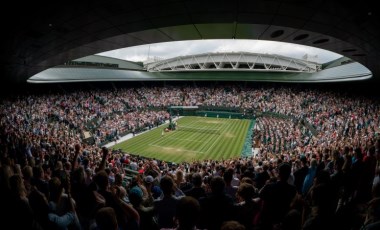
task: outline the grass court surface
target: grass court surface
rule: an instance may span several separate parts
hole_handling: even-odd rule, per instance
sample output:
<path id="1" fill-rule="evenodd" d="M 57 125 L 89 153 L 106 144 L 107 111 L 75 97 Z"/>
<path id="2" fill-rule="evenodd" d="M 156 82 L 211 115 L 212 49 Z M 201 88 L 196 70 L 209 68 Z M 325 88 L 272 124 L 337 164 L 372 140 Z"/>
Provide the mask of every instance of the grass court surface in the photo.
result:
<path id="1" fill-rule="evenodd" d="M 250 122 L 249 120 L 214 118 L 200 117 L 183 117 L 177 121 L 178 130 L 163 133 L 163 131 L 168 125 L 161 126 L 157 128 L 115 145 L 113 149 L 121 149 L 129 153 L 173 162 L 178 162 L 209 159 L 223 159 L 235 157 L 239 157 L 241 153 Z"/>

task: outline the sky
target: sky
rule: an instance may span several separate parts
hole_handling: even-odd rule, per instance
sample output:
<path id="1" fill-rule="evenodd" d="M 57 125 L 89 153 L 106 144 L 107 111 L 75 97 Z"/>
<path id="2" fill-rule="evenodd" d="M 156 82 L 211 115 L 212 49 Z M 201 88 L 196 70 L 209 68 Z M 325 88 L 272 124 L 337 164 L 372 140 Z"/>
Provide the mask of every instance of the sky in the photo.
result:
<path id="1" fill-rule="evenodd" d="M 221 39 L 219 40 L 202 40 L 182 41 L 159 43 L 130 47 L 99 53 L 99 55 L 117 58 L 130 61 L 139 61 L 144 62 L 155 57 L 162 59 L 165 59 L 180 56 L 213 52 L 241 52 L 239 51 L 257 53 L 276 54 L 294 58 L 301 59 L 307 54 L 309 62 L 310 61 L 321 63 L 329 62 L 343 56 L 336 53 L 321 49 L 307 46 L 289 43 L 271 41 L 255 40 L 245 40 L 233 39 L 225 40 Z"/>

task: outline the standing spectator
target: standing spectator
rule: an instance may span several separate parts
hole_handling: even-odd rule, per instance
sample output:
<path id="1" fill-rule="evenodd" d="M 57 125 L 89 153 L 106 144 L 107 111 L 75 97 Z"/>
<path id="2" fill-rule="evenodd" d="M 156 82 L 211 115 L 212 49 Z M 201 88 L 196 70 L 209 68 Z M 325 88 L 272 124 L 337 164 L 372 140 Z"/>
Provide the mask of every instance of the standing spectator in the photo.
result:
<path id="1" fill-rule="evenodd" d="M 255 180 L 257 189 L 261 189 L 266 183 L 270 178 L 270 176 L 268 172 L 269 168 L 267 164 L 265 164 L 264 163 L 262 172 L 259 172 L 256 176 Z"/>
<path id="2" fill-rule="evenodd" d="M 296 190 L 295 186 L 287 184 L 287 181 L 290 175 L 291 171 L 291 166 L 286 163 L 282 163 L 278 168 L 279 172 L 279 176 L 278 181 L 265 185 L 260 192 L 259 195 L 263 203 L 261 215 L 261 226 L 265 229 L 272 229 L 274 225 L 280 224 L 284 217 L 289 211 L 290 205 L 296 194 Z"/>
<path id="3" fill-rule="evenodd" d="M 49 220 L 54 223 L 55 227 L 59 229 L 69 229 L 69 227 L 77 230 L 81 229 L 77 215 L 75 210 L 75 206 L 74 201 L 71 197 L 70 189 L 65 192 L 64 194 L 63 190 L 63 186 L 61 182 L 58 177 L 53 177 L 49 182 L 50 195 L 49 208 L 50 212 L 49 213 Z M 63 219 L 61 218 L 57 218 L 57 216 L 63 216 L 67 217 Z M 70 184 L 68 184 L 69 188 L 70 188 Z"/>
<path id="4" fill-rule="evenodd" d="M 305 179 L 306 175 L 307 175 L 309 170 L 307 164 L 307 159 L 305 156 L 301 156 L 300 159 L 302 167 L 298 169 L 294 172 L 294 179 L 295 177 L 294 185 L 296 186 L 298 194 L 302 194 L 302 189 Z"/>
<path id="5" fill-rule="evenodd" d="M 172 228 L 175 226 L 173 220 L 175 215 L 177 203 L 178 203 L 178 199 L 174 195 L 174 183 L 172 178 L 168 176 L 165 176 L 161 178 L 160 185 L 161 188 L 163 193 L 163 197 L 159 199 L 154 201 L 154 207 L 159 227 L 162 228 Z"/>
<path id="6" fill-rule="evenodd" d="M 313 184 L 314 179 L 316 175 L 317 169 L 317 160 L 313 158 L 311 161 L 310 166 L 308 170 L 308 172 L 303 183 L 302 192 L 303 196 L 306 196 L 310 189 Z"/>
<path id="7" fill-rule="evenodd" d="M 38 222 L 34 218 L 34 214 L 29 204 L 29 201 L 27 197 L 26 189 L 24 185 L 23 181 L 20 175 L 16 174 L 11 176 L 9 180 L 10 189 L 11 193 L 6 202 L 5 205 L 6 208 L 3 217 L 5 222 L 2 227 L 4 229 L 27 229 L 38 230 L 41 228 Z"/>
<path id="8" fill-rule="evenodd" d="M 137 210 L 139 214 L 140 218 L 140 222 L 139 229 L 142 230 L 153 230 L 158 229 L 158 225 L 154 218 L 154 208 L 153 206 L 147 207 L 144 206 L 142 202 L 143 202 L 143 192 L 137 185 L 130 190 L 129 195 L 129 199 L 135 210 Z"/>
<path id="9" fill-rule="evenodd" d="M 317 230 L 321 229 L 332 230 L 339 229 L 334 218 L 334 209 L 332 208 L 331 199 L 329 199 L 330 193 L 329 187 L 324 184 L 319 184 L 312 188 L 311 192 L 312 206 L 312 210 L 310 215 L 305 222 L 303 226 L 303 230 Z"/>
<path id="10" fill-rule="evenodd" d="M 233 198 L 235 201 L 236 195 L 236 191 L 237 193 L 238 187 L 236 186 L 232 186 L 231 183 L 233 179 L 233 174 L 234 172 L 232 168 L 228 168 L 224 174 L 223 173 L 223 177 L 225 184 L 225 190 L 226 194 Z"/>
<path id="11" fill-rule="evenodd" d="M 225 193 L 225 183 L 222 177 L 217 176 L 212 178 L 210 183 L 211 187 L 211 192 L 210 196 L 200 199 L 201 209 L 201 217 L 200 228 L 205 228 L 210 230 L 214 230 L 218 229 L 219 230 L 223 222 L 227 221 L 232 219 L 233 200 L 230 196 Z"/>
<path id="12" fill-rule="evenodd" d="M 189 190 L 185 191 L 186 196 L 190 196 L 198 200 L 198 202 L 201 197 L 205 197 L 206 195 L 205 189 L 203 188 L 202 187 L 202 179 L 200 174 L 198 173 L 194 173 L 192 177 L 192 181 L 194 186 Z"/>
<path id="13" fill-rule="evenodd" d="M 95 182 L 98 187 L 98 193 L 104 198 L 105 202 L 105 206 L 113 208 L 117 216 L 118 224 L 121 229 L 138 229 L 139 217 L 138 212 L 132 207 L 124 202 L 121 198 L 110 192 L 109 187 L 109 181 L 108 174 L 104 170 L 100 170 L 96 175 L 94 179 Z"/>
<path id="14" fill-rule="evenodd" d="M 115 211 L 110 207 L 103 207 L 97 211 L 95 218 L 96 222 L 96 228 L 93 229 L 95 230 L 118 230 L 119 228 L 117 220 Z"/>
<path id="15" fill-rule="evenodd" d="M 199 220 L 200 216 L 200 205 L 198 201 L 192 197 L 190 197 L 186 196 L 181 198 L 178 203 L 176 209 L 175 219 L 176 219 L 178 225 L 177 230 L 194 230 Z"/>
<path id="16" fill-rule="evenodd" d="M 235 204 L 234 219 L 241 223 L 245 226 L 246 229 L 253 229 L 257 223 L 258 221 L 258 216 L 260 209 L 260 205 L 255 201 L 253 199 L 257 195 L 256 190 L 253 185 L 246 183 L 242 183 L 239 187 L 237 192 L 237 196 L 239 200 L 239 203 Z"/>

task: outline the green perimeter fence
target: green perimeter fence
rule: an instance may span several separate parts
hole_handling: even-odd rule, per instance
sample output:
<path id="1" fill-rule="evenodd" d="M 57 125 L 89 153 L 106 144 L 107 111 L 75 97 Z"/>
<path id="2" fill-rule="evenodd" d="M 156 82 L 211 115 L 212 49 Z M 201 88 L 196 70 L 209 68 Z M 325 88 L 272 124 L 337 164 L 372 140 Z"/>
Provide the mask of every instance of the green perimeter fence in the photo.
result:
<path id="1" fill-rule="evenodd" d="M 197 116 L 207 117 L 222 118 L 239 119 L 243 119 L 245 118 L 243 113 L 230 112 L 222 111 L 196 111 L 195 114 Z"/>
<path id="2" fill-rule="evenodd" d="M 209 107 L 203 106 L 199 106 L 201 107 L 195 106 L 198 108 L 185 108 L 187 107 L 179 108 L 174 108 L 170 107 L 168 108 L 168 112 L 173 116 L 196 116 L 207 117 L 220 118 L 241 119 L 251 119 L 255 118 L 254 114 L 249 112 L 244 111 L 239 108 L 218 107 L 208 106 Z"/>

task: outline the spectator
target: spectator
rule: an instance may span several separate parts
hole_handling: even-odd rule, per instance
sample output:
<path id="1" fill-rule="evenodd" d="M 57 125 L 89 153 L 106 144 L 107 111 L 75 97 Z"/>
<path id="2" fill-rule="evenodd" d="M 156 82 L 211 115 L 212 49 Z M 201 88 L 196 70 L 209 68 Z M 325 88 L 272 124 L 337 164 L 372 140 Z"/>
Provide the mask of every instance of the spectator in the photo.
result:
<path id="1" fill-rule="evenodd" d="M 238 222 L 234 221 L 227 221 L 223 223 L 221 227 L 221 230 L 245 230 L 247 229 L 243 225 Z"/>
<path id="2" fill-rule="evenodd" d="M 162 188 L 163 197 L 158 199 L 154 201 L 154 209 L 156 213 L 157 221 L 160 228 L 172 228 L 175 226 L 173 221 L 175 214 L 178 201 L 178 198 L 173 195 L 174 193 L 174 183 L 172 178 L 168 176 L 165 176 L 161 178 L 160 184 L 161 190 Z"/>
<path id="3" fill-rule="evenodd" d="M 190 196 L 198 200 L 198 202 L 201 197 L 205 197 L 206 195 L 205 189 L 203 188 L 202 187 L 202 179 L 200 174 L 199 173 L 195 173 L 192 177 L 193 186 L 190 190 L 186 191 L 185 192 L 186 196 Z"/>
<path id="4" fill-rule="evenodd" d="M 302 192 L 303 195 L 306 196 L 310 189 L 313 183 L 317 170 L 317 161 L 316 159 L 312 159 L 309 167 L 308 172 L 303 183 Z"/>
<path id="5" fill-rule="evenodd" d="M 265 185 L 260 192 L 259 195 L 263 202 L 263 205 L 261 215 L 261 224 L 264 229 L 272 229 L 273 226 L 281 223 L 284 217 L 289 211 L 290 205 L 296 194 L 296 190 L 295 186 L 289 185 L 287 182 L 291 172 L 291 166 L 286 163 L 282 163 L 279 167 L 278 171 L 279 171 L 278 181 Z"/>
<path id="6" fill-rule="evenodd" d="M 210 230 L 219 229 L 224 221 L 232 220 L 233 201 L 232 197 L 231 197 L 225 193 L 225 182 L 221 177 L 217 176 L 212 178 L 210 183 L 211 187 L 211 195 L 200 199 L 201 209 L 201 217 L 200 228 L 205 228 Z"/>
<path id="7" fill-rule="evenodd" d="M 246 229 L 254 229 L 254 227 L 258 224 L 258 220 L 259 214 L 261 208 L 259 204 L 255 201 L 253 200 L 257 195 L 257 191 L 254 187 L 253 185 L 246 183 L 241 183 L 241 184 L 238 189 L 237 194 L 239 202 L 239 203 L 235 204 L 235 208 L 234 212 L 235 220 L 244 225 Z"/>
<path id="8" fill-rule="evenodd" d="M 143 206 L 143 193 L 141 189 L 137 186 L 134 186 L 129 192 L 129 199 L 134 208 L 134 209 L 138 211 L 140 218 L 139 230 L 153 230 L 158 229 L 158 224 L 155 219 L 154 216 L 154 208 L 153 206 L 147 207 Z"/>
<path id="9" fill-rule="evenodd" d="M 186 196 L 181 198 L 178 203 L 176 209 L 175 219 L 177 220 L 178 224 L 177 230 L 191 230 L 195 229 L 197 223 L 198 223 L 200 216 L 200 206 L 198 201 L 192 197 L 190 197 Z"/>
<path id="10" fill-rule="evenodd" d="M 119 229 L 115 211 L 110 207 L 103 207 L 97 211 L 95 218 L 96 222 L 96 230 L 117 230 Z"/>

